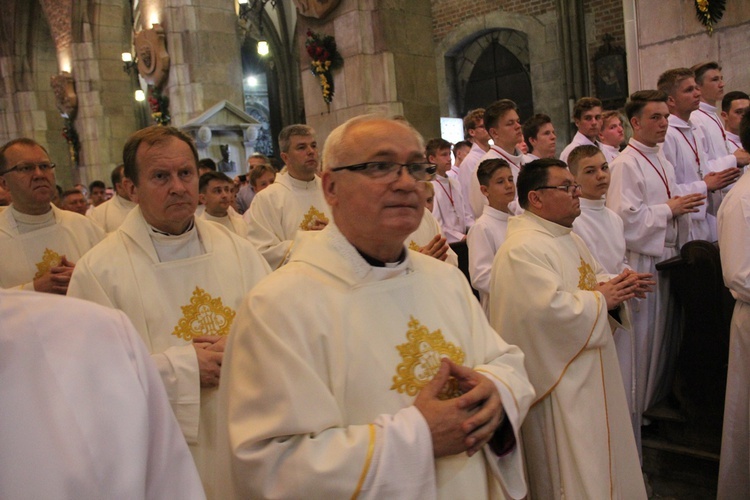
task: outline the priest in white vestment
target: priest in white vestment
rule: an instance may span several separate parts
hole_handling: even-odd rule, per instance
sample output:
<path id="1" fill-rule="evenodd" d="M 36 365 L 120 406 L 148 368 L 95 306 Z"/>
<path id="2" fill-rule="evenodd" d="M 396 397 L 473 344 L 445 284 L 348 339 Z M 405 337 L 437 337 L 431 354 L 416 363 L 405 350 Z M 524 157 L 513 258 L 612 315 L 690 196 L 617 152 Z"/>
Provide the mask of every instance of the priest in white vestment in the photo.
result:
<path id="1" fill-rule="evenodd" d="M 195 216 L 200 219 L 210 221 L 222 225 L 242 238 L 246 238 L 248 233 L 248 227 L 241 215 L 232 209 L 232 196 L 233 182 L 227 175 L 221 172 L 210 171 L 201 175 L 199 182 L 199 201 L 204 207 L 202 214 Z"/>
<path id="2" fill-rule="evenodd" d="M 670 112 L 669 127 L 662 149 L 665 156 L 675 169 L 675 177 L 680 194 L 698 193 L 706 196 L 735 182 L 741 171 L 733 166 L 716 172 L 712 172 L 703 146 L 705 139 L 702 129 L 691 122 L 691 113 L 698 109 L 701 95 L 691 70 L 686 68 L 676 68 L 664 72 L 659 78 L 657 87 L 669 96 L 667 103 Z M 690 240 L 717 241 L 715 216 L 707 212 L 707 205 L 703 205 L 698 212 L 690 213 L 691 223 Z"/>
<path id="3" fill-rule="evenodd" d="M 119 165 L 112 171 L 111 178 L 112 183 L 115 192 L 112 198 L 91 209 L 88 213 L 87 216 L 97 223 L 106 233 L 110 233 L 116 230 L 122 223 L 128 214 L 136 205 L 129 197 L 129 192 L 127 185 L 130 181 L 124 177 L 124 165 Z"/>
<path id="4" fill-rule="evenodd" d="M 560 155 L 559 159 L 567 163 L 569 153 L 577 147 L 584 145 L 590 145 L 599 147 L 598 138 L 602 124 L 602 104 L 600 100 L 594 97 L 583 97 L 576 102 L 573 111 L 573 118 L 577 131 L 572 140 L 563 150 Z"/>
<path id="5" fill-rule="evenodd" d="M 467 241 L 469 256 L 469 271 L 472 285 L 479 293 L 480 301 L 486 314 L 489 318 L 489 306 L 490 278 L 493 260 L 506 236 L 508 220 L 510 216 L 509 205 L 515 198 L 516 194 L 514 177 L 508 164 L 504 159 L 492 159 L 483 161 L 477 170 L 477 175 L 482 192 L 487 198 L 489 204 L 484 207 L 484 212 L 471 229 L 467 237 Z"/>
<path id="6" fill-rule="evenodd" d="M 745 499 L 750 497 L 750 392 L 748 388 L 750 383 L 750 252 L 750 178 L 745 174 L 727 195 L 718 212 L 718 229 L 723 278 L 736 301 L 731 322 L 728 370 L 717 498 L 721 500 Z M 743 146 L 750 147 L 750 114 L 746 113 L 742 119 L 741 134 Z"/>
<path id="7" fill-rule="evenodd" d="M 208 497 L 215 498 L 216 484 L 228 481 L 228 471 L 215 471 L 216 395 L 225 342 L 238 307 L 244 295 L 270 271 L 263 258 L 250 243 L 223 227 L 194 217 L 198 199 L 197 152 L 189 136 L 174 128 L 153 126 L 136 132 L 127 141 L 124 154 L 126 176 L 132 180 L 131 196 L 139 204 L 128 216 L 120 228 L 80 261 L 72 278 L 69 294 L 121 310 L 128 315 L 148 348 L 163 380 L 172 407 L 193 455 Z"/>
<path id="8" fill-rule="evenodd" d="M 422 218 L 423 181 L 434 175 L 434 166 L 425 163 L 424 147 L 417 133 L 403 122 L 364 115 L 346 122 L 329 135 L 324 155 L 323 187 L 334 221 L 320 233 L 301 234 L 290 263 L 264 280 L 246 299 L 229 340 L 222 376 L 221 405 L 229 413 L 220 420 L 232 461 L 233 492 L 225 498 L 365 498 L 370 499 L 459 498 L 523 498 L 526 493 L 517 433 L 533 395 L 518 349 L 503 342 L 489 326 L 463 275 L 455 268 L 406 249 L 403 242 Z"/>
<path id="9" fill-rule="evenodd" d="M 540 159 L 525 165 L 517 181 L 518 195 L 525 212 L 509 220 L 507 236 L 494 261 L 491 280 L 490 322 L 504 340 L 521 348 L 525 355 L 525 363 L 537 396 L 523 426 L 523 444 L 529 482 L 529 497 L 549 499 L 645 499 L 646 495 L 612 334 L 616 322 L 607 311 L 618 311 L 622 303 L 649 288 L 644 276 L 626 271 L 610 279 L 579 237 L 571 232 L 574 219 L 580 214 L 579 201 L 580 188 L 562 160 Z"/>
<path id="10" fill-rule="evenodd" d="M 71 499 L 99 499 L 108 498 L 160 500 L 168 498 L 205 499 L 197 471 L 168 402 L 163 385 L 144 345 L 124 313 L 77 300 L 45 296 L 25 292 L 0 290 L 0 401 L 0 499 L 12 500 L 66 498 Z"/>
<path id="11" fill-rule="evenodd" d="M 44 148 L 32 139 L 22 138 L 11 141 L 0 147 L 0 185 L 11 193 L 12 204 L 0 213 L 0 251 L 5 263 L 0 269 L 0 288 L 18 288 L 65 295 L 76 262 L 90 249 L 102 240 L 104 234 L 98 226 L 84 216 L 73 212 L 60 210 L 51 203 L 55 188 L 55 167 Z"/>
<path id="12" fill-rule="evenodd" d="M 290 125 L 282 130 L 279 136 L 279 145 L 286 168 L 276 178 L 273 184 L 256 194 L 251 205 L 243 216 L 249 227 L 248 237 L 265 258 L 272 269 L 276 269 L 283 265 L 289 257 L 293 241 L 298 231 L 321 230 L 328 222 L 331 215 L 323 197 L 320 178 L 316 174 L 319 168 L 317 144 L 314 129 L 305 125 Z"/>
<path id="13" fill-rule="evenodd" d="M 638 390 L 636 407 L 645 410 L 663 395 L 670 375 L 666 372 L 667 363 L 676 353 L 673 349 L 672 336 L 667 334 L 668 318 L 674 314 L 670 308 L 669 285 L 665 277 L 657 275 L 656 264 L 677 255 L 681 246 L 688 241 L 690 226 L 689 214 L 697 212 L 705 202 L 705 196 L 698 194 L 679 195 L 673 167 L 664 156 L 659 147 L 667 133 L 669 112 L 666 93 L 655 90 L 632 93 L 625 109 L 634 133 L 629 144 L 610 166 L 611 180 L 605 204 L 623 220 L 626 244 L 626 257 L 630 267 L 638 273 L 651 273 L 657 281 L 655 291 L 644 299 L 634 299 L 631 310 L 636 336 L 636 350 Z"/>

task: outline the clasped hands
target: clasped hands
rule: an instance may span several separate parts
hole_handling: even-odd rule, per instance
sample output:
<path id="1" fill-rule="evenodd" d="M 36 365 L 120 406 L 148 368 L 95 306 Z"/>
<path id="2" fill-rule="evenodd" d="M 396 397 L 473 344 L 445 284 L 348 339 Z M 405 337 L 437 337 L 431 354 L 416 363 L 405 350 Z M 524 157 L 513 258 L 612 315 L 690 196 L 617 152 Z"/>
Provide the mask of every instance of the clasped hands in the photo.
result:
<path id="1" fill-rule="evenodd" d="M 653 287 L 657 283 L 652 279 L 653 275 L 649 273 L 638 273 L 631 269 L 627 269 L 607 282 L 601 282 L 593 289 L 600 292 L 604 295 L 608 310 L 612 310 L 618 307 L 621 303 L 634 297 L 641 298 L 645 298 L 645 294 L 653 291 Z"/>
<path id="2" fill-rule="evenodd" d="M 431 433 L 434 458 L 466 452 L 470 457 L 487 444 L 504 418 L 503 407 L 497 387 L 485 376 L 470 368 L 458 365 L 447 358 L 443 358 L 438 372 L 432 380 L 424 386 L 415 399 L 414 406 L 423 414 Z M 438 397 L 452 375 L 457 380 L 462 396 L 447 400 L 442 400 Z"/>
<path id="3" fill-rule="evenodd" d="M 207 335 L 193 338 L 193 346 L 195 349 L 198 362 L 200 381 L 201 387 L 205 388 L 216 387 L 219 383 L 222 362 L 227 336 Z"/>

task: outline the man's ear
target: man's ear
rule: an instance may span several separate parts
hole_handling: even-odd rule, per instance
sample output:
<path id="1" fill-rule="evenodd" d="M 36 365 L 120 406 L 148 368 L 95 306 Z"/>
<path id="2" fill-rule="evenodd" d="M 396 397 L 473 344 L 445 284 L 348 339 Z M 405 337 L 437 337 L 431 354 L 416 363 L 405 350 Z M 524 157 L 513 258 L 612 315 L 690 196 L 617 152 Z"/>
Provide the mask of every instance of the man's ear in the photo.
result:
<path id="1" fill-rule="evenodd" d="M 199 204 L 205 205 L 205 200 L 206 198 L 204 193 L 199 193 Z"/>
<path id="2" fill-rule="evenodd" d="M 280 155 L 281 158 L 285 166 L 287 164 L 289 155 L 285 152 L 281 152 Z"/>
<path id="3" fill-rule="evenodd" d="M 480 186 L 480 190 L 482 194 L 486 197 L 488 197 L 488 190 L 487 186 L 481 185 Z"/>
<path id="4" fill-rule="evenodd" d="M 334 173 L 327 170 L 324 170 L 322 174 L 321 178 L 323 193 L 327 203 L 332 207 L 337 204 L 337 184 Z"/>
<path id="5" fill-rule="evenodd" d="M 126 188 L 131 201 L 138 204 L 138 190 L 136 184 L 131 180 L 127 178 L 128 182 L 123 182 L 123 186 Z"/>
<path id="6" fill-rule="evenodd" d="M 541 208 L 542 204 L 543 204 L 540 196 L 538 191 L 531 191 L 528 193 L 528 197 L 529 205 L 535 208 Z"/>

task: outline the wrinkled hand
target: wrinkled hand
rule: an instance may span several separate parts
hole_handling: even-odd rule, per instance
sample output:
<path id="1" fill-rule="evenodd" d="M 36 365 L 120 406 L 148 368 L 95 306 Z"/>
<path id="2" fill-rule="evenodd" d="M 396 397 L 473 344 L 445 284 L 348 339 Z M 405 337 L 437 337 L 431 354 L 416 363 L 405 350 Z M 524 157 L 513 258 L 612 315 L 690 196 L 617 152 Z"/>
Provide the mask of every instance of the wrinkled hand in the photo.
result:
<path id="1" fill-rule="evenodd" d="M 460 366 L 444 358 L 437 374 L 418 394 L 414 404 L 424 417 L 431 432 L 434 456 L 437 458 L 466 452 L 470 456 L 480 450 L 490 439 L 503 418 L 502 404 L 496 387 L 487 377 L 467 367 Z M 459 397 L 444 401 L 437 398 L 451 376 L 455 377 L 463 394 Z"/>
<path id="2" fill-rule="evenodd" d="M 217 387 L 219 383 L 224 346 L 226 341 L 226 337 L 208 336 L 194 338 L 193 346 L 195 349 L 198 362 L 200 383 L 203 388 Z"/>
<path id="3" fill-rule="evenodd" d="M 437 259 L 443 261 L 447 260 L 447 253 L 450 248 L 445 237 L 437 234 L 428 244 L 420 248 L 419 252 Z"/>
<path id="4" fill-rule="evenodd" d="M 670 208 L 674 217 L 689 213 L 699 212 L 698 206 L 699 207 L 705 204 L 706 196 L 699 194 L 689 194 L 682 196 L 676 196 L 667 201 L 667 204 Z"/>
<path id="5" fill-rule="evenodd" d="M 647 293 L 653 292 L 656 281 L 652 279 L 653 275 L 650 273 L 638 273 L 631 269 L 626 269 L 623 274 L 630 276 L 636 276 L 636 283 L 635 281 L 636 288 L 634 292 L 636 298 L 645 298 Z"/>
<path id="6" fill-rule="evenodd" d="M 75 264 L 67 260 L 65 256 L 62 256 L 60 265 L 51 267 L 48 271 L 38 278 L 33 280 L 34 291 L 58 294 L 62 295 L 66 294 Z"/>
<path id="7" fill-rule="evenodd" d="M 629 273 L 625 271 L 607 282 L 599 283 L 593 290 L 601 292 L 604 296 L 606 301 L 607 309 L 610 310 L 616 309 L 621 303 L 631 298 L 635 297 L 635 293 L 638 287 L 638 273 Z"/>
<path id="8" fill-rule="evenodd" d="M 741 169 L 732 167 L 718 172 L 712 172 L 704 176 L 703 180 L 706 184 L 708 191 L 714 191 L 719 190 L 737 181 L 742 172 Z"/>

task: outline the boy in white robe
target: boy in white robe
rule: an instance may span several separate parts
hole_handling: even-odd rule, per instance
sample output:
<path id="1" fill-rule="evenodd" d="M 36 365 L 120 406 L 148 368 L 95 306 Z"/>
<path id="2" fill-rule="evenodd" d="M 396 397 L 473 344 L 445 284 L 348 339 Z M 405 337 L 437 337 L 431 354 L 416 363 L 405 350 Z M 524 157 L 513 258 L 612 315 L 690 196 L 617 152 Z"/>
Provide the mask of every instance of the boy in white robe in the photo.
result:
<path id="1" fill-rule="evenodd" d="M 743 499 L 750 496 L 750 394 L 748 387 L 750 381 L 750 263 L 750 254 L 748 250 L 750 243 L 750 178 L 744 174 L 723 201 L 718 214 L 718 229 L 723 278 L 725 283 L 736 300 L 731 322 L 729 356 L 719 475 L 717 498 L 721 500 Z M 746 148 L 750 147 L 750 115 L 746 112 L 741 122 L 740 131 L 742 143 Z"/>
<path id="2" fill-rule="evenodd" d="M 616 275 L 630 269 L 625 258 L 626 248 L 623 223 L 619 216 L 605 206 L 605 197 L 609 186 L 610 176 L 608 164 L 602 151 L 594 146 L 580 146 L 573 150 L 569 156 L 568 168 L 581 188 L 580 207 L 581 213 L 573 223 L 573 232 L 581 237 L 594 257 L 609 275 Z M 641 451 L 641 409 L 636 407 L 637 397 L 636 360 L 635 339 L 638 335 L 631 324 L 629 329 L 617 328 L 613 335 L 635 438 L 640 457 Z M 653 281 L 649 285 L 656 285 Z"/>
<path id="3" fill-rule="evenodd" d="M 624 129 L 621 115 L 619 111 L 612 110 L 602 113 L 602 125 L 598 137 L 598 146 L 604 155 L 607 163 L 611 163 L 619 154 L 624 140 Z"/>
<path id="4" fill-rule="evenodd" d="M 17 288 L 65 295 L 75 264 L 81 256 L 103 239 L 104 233 L 94 222 L 79 214 L 58 209 L 51 201 L 56 193 L 54 168 L 55 164 L 51 162 L 47 151 L 35 141 L 27 138 L 20 138 L 8 142 L 0 148 L 0 185 L 11 193 L 12 204 L 0 214 L 0 253 L 7 264 L 0 266 L 0 288 Z"/>
<path id="5" fill-rule="evenodd" d="M 722 108 L 721 115 L 725 128 L 726 133 L 728 150 L 732 154 L 739 149 L 743 149 L 739 133 L 741 120 L 745 112 L 750 106 L 750 97 L 747 93 L 740 91 L 732 91 L 725 94 L 722 100 Z"/>
<path id="6" fill-rule="evenodd" d="M 71 279 L 70 295 L 122 310 L 130 318 L 149 350 L 162 378 L 172 407 L 193 455 L 208 497 L 215 498 L 216 485 L 228 480 L 228 470 L 215 470 L 217 391 L 224 346 L 238 307 L 245 294 L 270 271 L 265 261 L 252 244 L 220 225 L 199 219 L 194 216 L 198 200 L 197 151 L 190 137 L 172 127 L 151 126 L 134 133 L 124 146 L 125 174 L 131 181 L 131 196 L 138 204 L 117 231 L 81 259 Z"/>
<path id="7" fill-rule="evenodd" d="M 11 500 L 54 498 L 81 499 L 113 498 L 158 500 L 172 498 L 201 500 L 205 498 L 197 471 L 168 402 L 163 385 L 144 345 L 124 313 L 82 301 L 15 291 L 0 290 L 0 396 L 0 498 Z"/>
<path id="8" fill-rule="evenodd" d="M 446 237 L 448 243 L 455 243 L 465 240 L 468 228 L 473 224 L 473 218 L 470 213 L 465 213 L 461 189 L 458 182 L 446 176 L 451 166 L 451 144 L 443 139 L 435 138 L 426 143 L 426 159 L 437 166 L 437 174 L 432 182 L 434 193 L 434 205 L 433 214 L 440 225 L 442 232 Z"/>
<path id="9" fill-rule="evenodd" d="M 130 181 L 124 177 L 124 165 L 119 165 L 112 170 L 111 179 L 115 192 L 112 198 L 89 210 L 87 216 L 101 227 L 106 233 L 110 233 L 116 230 L 122 223 L 128 214 L 136 205 L 129 197 L 127 185 Z"/>
<path id="10" fill-rule="evenodd" d="M 541 158 L 554 158 L 556 155 L 556 133 L 550 117 L 548 115 L 539 113 L 532 116 L 524 123 L 522 130 L 526 146 L 528 151 L 525 155 L 530 161 Z"/>
<path id="11" fill-rule="evenodd" d="M 602 122 L 602 103 L 598 98 L 592 97 L 583 97 L 576 102 L 573 111 L 573 120 L 576 127 L 577 131 L 571 142 L 562 150 L 559 159 L 567 163 L 568 156 L 572 150 L 579 146 L 588 145 L 599 147 L 598 136 L 601 130 Z"/>
<path id="12" fill-rule="evenodd" d="M 266 259 L 272 270 L 282 266 L 288 259 L 297 231 L 321 230 L 329 222 L 328 208 L 322 195 L 320 179 L 316 174 L 319 168 L 317 143 L 314 129 L 305 125 L 291 125 L 284 128 L 279 135 L 279 145 L 286 168 L 275 178 L 273 183 L 256 195 L 243 217 L 249 226 L 248 238 Z"/>
<path id="13" fill-rule="evenodd" d="M 637 369 L 636 380 L 640 381 L 636 407 L 646 410 L 659 398 L 669 376 L 665 371 L 667 360 L 676 353 L 671 352 L 671 336 L 667 334 L 667 319 L 671 316 L 668 281 L 656 273 L 656 264 L 677 255 L 681 245 L 688 241 L 690 226 L 689 214 L 697 212 L 704 203 L 705 196 L 698 194 L 679 195 L 673 167 L 658 148 L 667 134 L 669 112 L 666 94 L 656 89 L 632 93 L 625 110 L 634 132 L 629 144 L 610 166 L 611 180 L 605 204 L 623 220 L 626 244 L 626 259 L 635 272 L 652 274 L 657 282 L 655 292 L 642 299 L 637 299 L 631 310 L 636 336 L 636 353 Z"/>
<path id="14" fill-rule="evenodd" d="M 483 194 L 487 197 L 488 203 L 485 207 L 482 215 L 470 230 L 467 239 L 469 255 L 469 269 L 472 286 L 479 292 L 481 305 L 489 318 L 489 308 L 490 277 L 493 261 L 496 253 L 505 239 L 508 221 L 510 214 L 508 206 L 515 198 L 516 193 L 514 179 L 507 161 L 503 159 L 490 159 L 481 163 L 477 170 L 477 177 Z"/>
<path id="15" fill-rule="evenodd" d="M 245 301 L 230 339 L 222 375 L 229 384 L 221 387 L 221 407 L 228 410 L 220 421 L 232 461 L 233 492 L 225 498 L 410 498 L 503 498 L 503 492 L 514 499 L 526 495 L 519 451 L 511 442 L 533 395 L 526 379 L 520 350 L 506 344 L 491 330 L 463 275 L 455 268 L 405 249 L 404 240 L 421 221 L 424 183 L 434 172 L 424 159 L 424 147 L 416 132 L 403 122 L 365 115 L 347 122 L 330 133 L 324 154 L 323 190 L 331 207 L 333 222 L 320 233 L 301 234 L 290 263 L 267 278 Z M 493 436 L 505 445 L 487 446 Z M 314 290 L 317 301 L 301 291 Z M 443 390 L 446 400 L 435 399 Z"/>
<path id="16" fill-rule="evenodd" d="M 199 183 L 199 201 L 205 208 L 198 218 L 220 224 L 241 237 L 246 239 L 248 231 L 247 225 L 241 216 L 236 211 L 231 210 L 233 181 L 223 172 L 210 171 L 201 175 Z"/>
<path id="17" fill-rule="evenodd" d="M 462 165 L 459 171 L 458 179 L 464 202 L 464 209 L 465 213 L 471 213 L 474 220 L 480 216 L 483 204 L 483 199 L 476 200 L 471 197 L 469 189 L 473 178 L 484 154 L 489 150 L 491 138 L 485 125 L 484 116 L 485 112 L 485 108 L 477 108 L 469 111 L 463 120 L 465 138 L 471 142 L 471 148 L 469 152 L 462 161 Z M 471 203 L 477 203 L 476 207 Z"/>
<path id="18" fill-rule="evenodd" d="M 523 443 L 531 498 L 599 499 L 604 498 L 645 499 L 646 495 L 615 350 L 608 311 L 615 310 L 625 301 L 649 288 L 644 275 L 626 271 L 610 279 L 579 237 L 571 232 L 573 222 L 580 213 L 579 200 L 580 188 L 562 160 L 540 159 L 525 165 L 517 181 L 518 197 L 526 212 L 509 220 L 507 237 L 496 256 L 492 272 L 490 302 L 490 322 L 503 339 L 521 348 L 526 356 L 526 365 L 537 396 L 523 427 Z"/>

